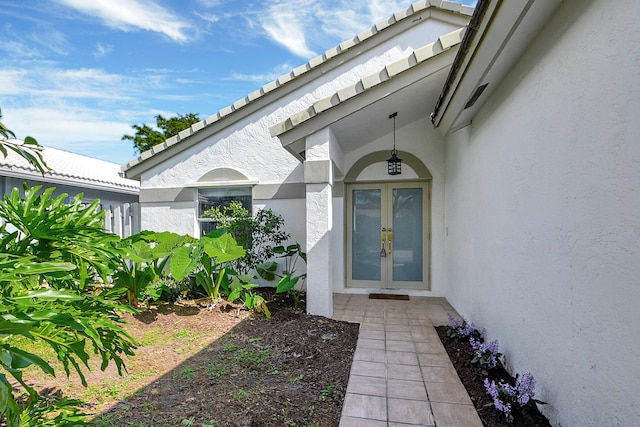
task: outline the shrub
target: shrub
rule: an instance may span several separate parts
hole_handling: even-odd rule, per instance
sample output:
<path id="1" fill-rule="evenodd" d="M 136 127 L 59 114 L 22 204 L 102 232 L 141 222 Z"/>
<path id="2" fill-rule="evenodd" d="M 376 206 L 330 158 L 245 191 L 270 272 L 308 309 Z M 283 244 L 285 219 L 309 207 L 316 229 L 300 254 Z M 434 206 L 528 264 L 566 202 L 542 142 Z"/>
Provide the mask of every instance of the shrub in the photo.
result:
<path id="1" fill-rule="evenodd" d="M 242 274 L 246 274 L 255 269 L 261 264 L 269 260 L 274 254 L 274 248 L 286 241 L 291 236 L 283 230 L 284 220 L 281 215 L 277 215 L 270 209 L 261 209 L 252 217 L 247 209 L 238 201 L 232 201 L 230 206 L 218 206 L 205 211 L 201 216 L 211 218 L 216 222 L 217 227 L 226 229 L 245 250 L 245 255 L 232 263 L 233 269 Z"/>

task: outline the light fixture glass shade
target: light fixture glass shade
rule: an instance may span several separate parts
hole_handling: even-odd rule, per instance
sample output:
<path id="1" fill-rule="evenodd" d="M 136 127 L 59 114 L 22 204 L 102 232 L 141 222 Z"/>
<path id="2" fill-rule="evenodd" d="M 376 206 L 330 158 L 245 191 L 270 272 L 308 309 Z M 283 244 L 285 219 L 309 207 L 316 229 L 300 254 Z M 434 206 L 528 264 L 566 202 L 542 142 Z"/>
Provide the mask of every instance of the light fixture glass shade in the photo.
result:
<path id="1" fill-rule="evenodd" d="M 394 149 L 394 150 L 391 151 L 391 157 L 387 160 L 388 164 L 388 174 L 391 175 L 397 175 L 401 174 L 402 160 L 403 159 L 398 158 L 397 155 L 398 151 Z"/>

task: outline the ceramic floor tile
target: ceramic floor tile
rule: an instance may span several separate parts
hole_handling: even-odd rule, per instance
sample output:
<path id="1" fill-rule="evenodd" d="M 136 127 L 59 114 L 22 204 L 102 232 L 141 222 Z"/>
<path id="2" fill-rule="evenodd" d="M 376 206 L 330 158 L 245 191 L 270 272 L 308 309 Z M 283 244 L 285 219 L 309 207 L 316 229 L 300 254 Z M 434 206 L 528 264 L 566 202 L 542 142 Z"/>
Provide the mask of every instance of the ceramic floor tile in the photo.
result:
<path id="1" fill-rule="evenodd" d="M 387 379 L 387 396 L 390 398 L 395 398 L 427 401 L 428 399 L 424 383 L 421 381 L 412 381 L 393 379 Z"/>
<path id="2" fill-rule="evenodd" d="M 392 379 L 396 379 L 418 381 L 422 381 L 422 375 L 419 367 L 410 365 L 399 365 L 391 364 L 387 366 L 387 378 Z"/>
<path id="3" fill-rule="evenodd" d="M 359 338 L 384 340 L 385 339 L 385 335 L 384 331 L 363 330 L 359 332 Z"/>
<path id="4" fill-rule="evenodd" d="M 367 314 L 365 314 L 362 319 L 362 323 L 377 324 L 383 327 L 385 322 L 383 317 L 372 316 Z"/>
<path id="5" fill-rule="evenodd" d="M 386 377 L 386 367 L 385 363 L 362 361 L 355 360 L 352 362 L 351 375 L 359 375 L 375 377 L 384 378 Z"/>
<path id="6" fill-rule="evenodd" d="M 371 395 L 385 397 L 386 395 L 386 382 L 385 378 L 379 378 L 367 376 L 354 375 L 350 375 L 347 388 L 347 393 Z"/>
<path id="7" fill-rule="evenodd" d="M 358 348 L 354 354 L 353 360 L 365 361 L 374 362 L 380 362 L 384 363 L 386 360 L 386 354 L 385 350 L 379 349 L 368 349 Z"/>
<path id="8" fill-rule="evenodd" d="M 409 325 L 409 319 L 405 318 L 401 318 L 387 317 L 385 320 L 385 324 L 390 325 Z"/>
<path id="9" fill-rule="evenodd" d="M 342 415 L 351 417 L 385 421 L 387 420 L 387 405 L 385 397 L 364 395 L 347 393 L 343 405 L 343 410 Z"/>
<path id="10" fill-rule="evenodd" d="M 467 405 L 471 405 L 471 401 L 467 392 L 463 385 L 460 383 L 431 383 L 427 382 L 426 386 L 428 397 L 431 402 L 448 403 Z"/>
<path id="11" fill-rule="evenodd" d="M 430 366 L 449 367 L 453 366 L 447 354 L 441 353 L 418 353 L 417 355 L 418 361 L 421 366 Z"/>
<path id="12" fill-rule="evenodd" d="M 446 354 L 446 351 L 440 341 L 436 342 L 415 343 L 415 351 L 418 353 Z"/>
<path id="13" fill-rule="evenodd" d="M 483 425 L 475 408 L 471 405 L 463 405 L 433 402 L 432 405 L 432 411 L 438 427 L 482 427 Z"/>
<path id="14" fill-rule="evenodd" d="M 414 365 L 418 365 L 418 359 L 416 353 L 411 352 L 391 351 L 386 351 L 386 359 L 387 363 L 391 364 Z"/>
<path id="15" fill-rule="evenodd" d="M 389 331 L 391 332 L 386 332 L 386 338 L 387 340 L 398 341 L 412 341 L 412 335 L 408 332 L 399 332 Z"/>
<path id="16" fill-rule="evenodd" d="M 384 329 L 388 332 L 410 332 L 410 326 L 405 324 L 392 324 L 390 325 L 386 325 Z"/>
<path id="17" fill-rule="evenodd" d="M 384 331 L 385 328 L 384 323 L 368 322 L 366 318 L 366 317 L 360 325 L 360 331 L 366 330 L 377 331 Z"/>
<path id="18" fill-rule="evenodd" d="M 357 349 L 380 349 L 384 350 L 386 347 L 385 343 L 386 344 L 384 340 L 371 339 L 359 338 L 357 342 Z"/>
<path id="19" fill-rule="evenodd" d="M 391 422 L 396 422 L 412 424 L 435 426 L 433 415 L 430 408 L 429 402 L 412 400 L 388 398 L 388 420 Z"/>
<path id="20" fill-rule="evenodd" d="M 460 381 L 458 376 L 453 366 L 448 367 L 434 366 L 424 366 L 421 368 L 424 381 L 429 382 L 453 383 L 457 383 Z"/>
<path id="21" fill-rule="evenodd" d="M 404 341 L 386 340 L 386 350 L 397 351 L 414 352 L 416 351 L 414 343 L 410 341 Z"/>
<path id="22" fill-rule="evenodd" d="M 347 416 L 342 416 L 340 422 L 339 427 L 387 427 L 387 422 L 383 421 L 360 418 L 356 418 Z"/>
<path id="23" fill-rule="evenodd" d="M 410 317 L 408 324 L 412 326 L 414 325 L 419 326 L 432 326 L 431 320 L 427 319 L 429 318 L 425 319 Z"/>

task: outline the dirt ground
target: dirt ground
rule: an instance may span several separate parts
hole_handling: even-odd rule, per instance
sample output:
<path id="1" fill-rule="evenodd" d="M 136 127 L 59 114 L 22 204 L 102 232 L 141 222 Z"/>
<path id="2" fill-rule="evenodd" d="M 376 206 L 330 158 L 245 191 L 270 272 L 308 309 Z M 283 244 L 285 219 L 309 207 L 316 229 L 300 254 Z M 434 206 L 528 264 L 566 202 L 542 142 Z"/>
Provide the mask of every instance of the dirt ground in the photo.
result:
<path id="1" fill-rule="evenodd" d="M 79 397 L 90 404 L 89 412 L 96 414 L 94 420 L 98 426 L 200 426 L 338 426 L 358 332 L 358 325 L 305 314 L 302 310 L 293 310 L 288 303 L 273 301 L 269 306 L 272 313 L 271 320 L 230 306 L 217 307 L 211 310 L 194 304 L 159 305 L 143 311 L 135 316 L 127 316 L 129 330 L 140 343 L 135 356 L 128 361 L 129 373 L 121 377 L 111 367 L 104 372 L 94 368 L 87 376 L 89 388 L 84 388 L 60 375 L 60 379 L 49 379 L 33 382 L 38 388 L 52 387 L 61 389 L 66 396 Z"/>

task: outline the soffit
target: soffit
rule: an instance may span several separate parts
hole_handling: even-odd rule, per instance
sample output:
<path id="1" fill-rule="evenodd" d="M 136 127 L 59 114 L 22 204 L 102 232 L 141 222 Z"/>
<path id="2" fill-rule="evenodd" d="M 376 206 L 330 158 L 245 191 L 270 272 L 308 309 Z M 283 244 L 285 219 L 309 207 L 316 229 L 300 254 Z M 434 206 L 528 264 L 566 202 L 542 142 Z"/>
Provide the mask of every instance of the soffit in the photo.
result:
<path id="1" fill-rule="evenodd" d="M 401 127 L 416 120 L 428 117 L 448 74 L 464 32 L 463 28 L 442 36 L 435 42 L 418 49 L 404 59 L 388 65 L 378 72 L 365 77 L 352 86 L 346 87 L 282 122 L 270 128 L 271 135 L 278 137 L 285 148 L 301 160 L 304 147 L 304 141 L 307 136 L 329 125 L 345 153 L 390 132 L 389 113 L 398 112 L 396 126 Z"/>

